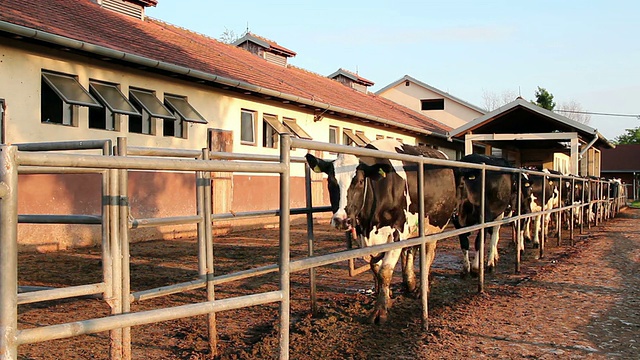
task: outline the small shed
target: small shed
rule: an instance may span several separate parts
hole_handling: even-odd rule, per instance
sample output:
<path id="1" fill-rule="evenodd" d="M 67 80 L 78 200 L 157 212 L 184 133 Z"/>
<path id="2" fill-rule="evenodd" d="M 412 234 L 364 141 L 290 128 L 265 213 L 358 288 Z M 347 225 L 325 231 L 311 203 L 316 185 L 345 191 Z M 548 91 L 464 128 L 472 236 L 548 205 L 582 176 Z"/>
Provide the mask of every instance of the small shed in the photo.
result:
<path id="1" fill-rule="evenodd" d="M 515 166 L 523 166 L 541 169 L 553 169 L 563 173 L 585 176 L 601 176 L 601 150 L 616 147 L 595 129 L 543 108 L 521 98 L 517 99 L 450 132 L 450 138 L 464 141 L 465 154 L 470 154 L 474 148 L 484 147 L 486 154 L 500 156 L 507 159 Z"/>

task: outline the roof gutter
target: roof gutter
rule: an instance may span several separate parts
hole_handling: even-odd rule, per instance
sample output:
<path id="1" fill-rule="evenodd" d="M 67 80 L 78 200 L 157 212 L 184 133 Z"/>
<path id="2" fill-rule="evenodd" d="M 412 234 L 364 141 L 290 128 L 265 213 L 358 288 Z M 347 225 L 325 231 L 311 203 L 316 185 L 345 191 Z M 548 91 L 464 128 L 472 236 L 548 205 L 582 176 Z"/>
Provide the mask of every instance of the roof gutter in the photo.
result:
<path id="1" fill-rule="evenodd" d="M 4 31 L 12 34 L 34 39 L 77 50 L 88 52 L 100 56 L 128 62 L 146 67 L 153 68 L 220 84 L 269 96 L 283 99 L 328 111 L 332 111 L 372 121 L 425 135 L 447 139 L 447 135 L 408 125 L 402 124 L 376 116 L 345 108 L 281 92 L 233 79 L 220 76 L 194 69 L 148 58 L 134 54 L 112 49 L 102 46 L 93 44 L 14 24 L 4 21 L 0 21 L 0 31 Z"/>

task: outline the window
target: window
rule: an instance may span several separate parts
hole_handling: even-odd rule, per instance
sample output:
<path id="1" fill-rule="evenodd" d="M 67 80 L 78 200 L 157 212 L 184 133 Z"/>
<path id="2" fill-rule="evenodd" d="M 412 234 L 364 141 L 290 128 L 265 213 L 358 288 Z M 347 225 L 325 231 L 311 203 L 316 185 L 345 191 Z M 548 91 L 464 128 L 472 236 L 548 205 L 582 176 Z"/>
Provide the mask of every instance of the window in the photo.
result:
<path id="1" fill-rule="evenodd" d="M 118 88 L 117 85 L 97 82 L 91 82 L 89 88 L 90 94 L 96 98 L 105 107 L 99 108 L 89 108 L 89 128 L 112 130 L 119 131 L 119 114 L 138 116 L 141 115 Z"/>
<path id="2" fill-rule="evenodd" d="M 183 138 L 187 138 L 187 129 L 186 122 L 191 122 L 205 124 L 207 123 L 203 116 L 198 113 L 193 106 L 189 103 L 185 97 L 165 94 L 164 99 L 165 104 L 173 113 L 175 120 L 163 119 L 163 136 L 169 136 Z"/>
<path id="3" fill-rule="evenodd" d="M 299 138 L 305 139 L 312 140 L 312 137 L 301 128 L 297 123 L 295 119 L 289 118 L 283 118 L 283 121 L 286 127 L 289 128 L 294 135 Z"/>
<path id="4" fill-rule="evenodd" d="M 175 116 L 166 108 L 154 94 L 153 92 L 143 90 L 131 89 L 129 92 L 132 103 L 141 116 L 129 116 L 129 132 L 133 133 L 137 133 L 155 135 L 155 123 L 154 118 L 159 118 L 167 120 L 176 120 Z"/>
<path id="5" fill-rule="evenodd" d="M 401 143 L 403 143 L 403 139 L 399 138 L 396 138 L 397 141 Z"/>
<path id="6" fill-rule="evenodd" d="M 329 128 L 329 143 L 334 144 L 338 144 L 337 139 L 338 141 L 338 134 L 339 130 L 337 127 L 331 126 Z"/>
<path id="7" fill-rule="evenodd" d="M 187 131 L 186 130 L 186 123 L 180 114 L 175 110 L 173 113 L 176 119 L 175 120 L 163 119 L 163 136 L 168 137 L 186 138 Z"/>
<path id="8" fill-rule="evenodd" d="M 248 110 L 241 110 L 241 143 L 251 145 L 255 145 L 256 141 L 255 140 L 255 112 Z"/>
<path id="9" fill-rule="evenodd" d="M 172 109 L 180 115 L 184 121 L 204 124 L 208 123 L 203 116 L 198 113 L 192 105 L 188 103 L 187 99 L 185 97 L 170 95 L 165 95 L 165 104 L 171 109 Z"/>
<path id="10" fill-rule="evenodd" d="M 382 135 L 376 135 L 376 140 L 380 140 L 386 138 Z"/>
<path id="11" fill-rule="evenodd" d="M 353 146 L 364 146 L 367 144 L 364 142 L 359 138 L 349 129 L 343 129 L 343 144 Z"/>
<path id="12" fill-rule="evenodd" d="M 355 133 L 356 137 L 357 137 L 365 144 L 372 142 L 365 136 L 363 131 L 356 131 Z"/>
<path id="13" fill-rule="evenodd" d="M 275 115 L 263 114 L 263 147 L 273 148 L 277 148 L 280 134 L 289 133 L 291 132 L 281 123 L 280 123 Z"/>
<path id="14" fill-rule="evenodd" d="M 43 72 L 41 78 L 41 122 L 66 125 L 75 125 L 77 116 L 77 106 L 98 107 L 102 107 L 78 81 L 75 77 L 64 75 Z"/>
<path id="15" fill-rule="evenodd" d="M 444 110 L 444 99 L 422 99 L 421 102 L 421 110 L 425 111 L 428 110 Z"/>

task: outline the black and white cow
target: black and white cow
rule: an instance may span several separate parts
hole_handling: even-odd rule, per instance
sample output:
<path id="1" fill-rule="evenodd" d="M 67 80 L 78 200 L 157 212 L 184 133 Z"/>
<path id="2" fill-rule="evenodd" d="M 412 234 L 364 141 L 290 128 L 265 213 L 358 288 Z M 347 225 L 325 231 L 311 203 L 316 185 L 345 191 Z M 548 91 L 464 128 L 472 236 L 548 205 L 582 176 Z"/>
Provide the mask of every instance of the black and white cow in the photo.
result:
<path id="1" fill-rule="evenodd" d="M 517 195 L 518 189 L 517 174 L 508 172 L 486 171 L 485 188 L 485 205 L 484 218 L 485 222 L 500 220 L 505 216 L 505 212 L 515 209 L 517 212 Z M 458 204 L 456 213 L 453 218 L 453 222 L 456 228 L 474 225 L 480 223 L 480 218 L 482 194 L 482 185 L 481 170 L 461 167 L 457 169 L 456 176 L 458 191 Z M 477 272 L 479 265 L 479 257 L 480 233 L 476 236 L 475 247 L 475 256 L 473 266 L 469 260 L 469 233 L 459 235 L 460 243 L 463 254 L 463 265 L 462 274 L 464 275 L 472 271 Z M 471 154 L 464 157 L 459 161 L 471 163 L 491 165 L 508 168 L 512 167 L 506 159 L 480 154 Z M 497 265 L 498 255 L 497 247 L 499 239 L 500 225 L 486 229 L 491 239 L 486 267 L 491 270 Z"/>
<path id="2" fill-rule="evenodd" d="M 525 174 L 526 180 L 525 186 L 530 188 L 530 197 L 528 200 L 529 208 L 528 210 L 532 213 L 548 210 L 558 206 L 559 202 L 559 191 L 556 185 L 552 182 L 548 176 L 535 174 Z M 549 215 L 534 215 L 533 232 L 533 236 L 531 238 L 530 219 L 527 220 L 524 229 L 524 238 L 529 239 L 533 242 L 534 249 L 540 247 L 540 233 L 548 234 L 549 221 L 550 219 Z M 520 248 L 524 250 L 524 244 L 522 243 Z"/>
<path id="3" fill-rule="evenodd" d="M 334 212 L 331 223 L 338 228 L 351 229 L 355 232 L 360 246 L 364 247 L 404 240 L 418 235 L 419 217 L 419 204 L 416 165 L 388 159 L 371 159 L 358 163 L 357 158 L 347 155 L 341 155 L 333 162 L 326 162 L 307 154 L 307 160 L 312 169 L 327 173 L 329 177 L 329 190 Z M 426 235 L 441 232 L 447 226 L 455 207 L 455 182 L 453 169 L 426 165 L 424 175 L 425 219 L 422 219 Z M 371 323 L 383 323 L 387 321 L 391 302 L 390 285 L 394 268 L 401 256 L 404 283 L 407 290 L 413 292 L 417 287 L 413 264 L 415 248 L 390 251 L 372 256 L 370 263 L 375 282 L 376 296 L 375 306 L 370 318 Z M 426 147 L 419 147 L 402 144 L 394 139 L 374 140 L 367 148 L 440 159 L 447 159 L 442 152 Z M 423 259 L 429 269 L 435 255 L 436 243 L 427 244 L 427 258 Z"/>

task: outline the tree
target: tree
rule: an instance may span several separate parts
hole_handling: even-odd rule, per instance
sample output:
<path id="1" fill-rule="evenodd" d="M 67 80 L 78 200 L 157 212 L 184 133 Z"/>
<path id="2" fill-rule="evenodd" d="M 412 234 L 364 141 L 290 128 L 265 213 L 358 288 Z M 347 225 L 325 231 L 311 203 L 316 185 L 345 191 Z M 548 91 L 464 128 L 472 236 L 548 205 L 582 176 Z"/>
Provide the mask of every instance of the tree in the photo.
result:
<path id="1" fill-rule="evenodd" d="M 494 110 L 516 99 L 518 95 L 515 91 L 511 90 L 505 90 L 499 95 L 495 93 L 483 89 L 482 97 L 484 102 L 484 108 L 489 112 Z"/>
<path id="2" fill-rule="evenodd" d="M 237 35 L 233 30 L 229 30 L 226 26 L 224 31 L 219 38 L 219 42 L 220 41 L 227 44 L 231 44 L 238 40 L 241 36 Z"/>
<path id="3" fill-rule="evenodd" d="M 545 88 L 538 87 L 536 93 L 535 91 L 536 101 L 532 100 L 531 102 L 543 108 L 548 110 L 553 111 L 556 105 L 552 98 L 554 98 L 552 94 L 548 92 Z"/>
<path id="4" fill-rule="evenodd" d="M 626 133 L 618 136 L 612 141 L 616 144 L 640 144 L 640 127 L 635 127 L 637 128 L 629 129 L 625 129 Z"/>
<path id="5" fill-rule="evenodd" d="M 571 101 L 561 103 L 555 111 L 568 118 L 583 124 L 588 125 L 591 119 L 591 115 L 588 114 L 586 110 L 582 108 L 581 104 L 574 100 L 569 100 Z"/>

